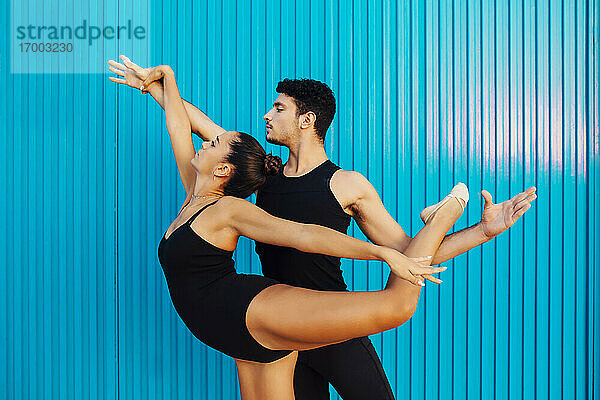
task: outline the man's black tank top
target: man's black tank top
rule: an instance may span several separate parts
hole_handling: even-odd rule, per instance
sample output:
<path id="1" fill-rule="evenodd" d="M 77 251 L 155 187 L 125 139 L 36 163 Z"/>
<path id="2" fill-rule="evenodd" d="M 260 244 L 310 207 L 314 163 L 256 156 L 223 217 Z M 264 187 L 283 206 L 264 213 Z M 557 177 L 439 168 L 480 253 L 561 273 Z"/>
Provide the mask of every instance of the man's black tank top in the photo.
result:
<path id="1" fill-rule="evenodd" d="M 322 225 L 346 234 L 351 220 L 350 216 L 345 213 L 330 189 L 330 181 L 333 174 L 340 168 L 328 159 L 308 173 L 298 177 L 286 177 L 282 171 L 274 177 L 269 177 L 266 184 L 258 191 L 256 204 L 271 215 L 298 222 Z M 256 251 L 261 260 L 263 275 L 277 280 L 282 283 L 300 287 L 321 290 L 342 291 L 347 289 L 342 275 L 340 258 L 314 253 L 305 253 L 292 248 L 269 245 L 256 241 Z"/>

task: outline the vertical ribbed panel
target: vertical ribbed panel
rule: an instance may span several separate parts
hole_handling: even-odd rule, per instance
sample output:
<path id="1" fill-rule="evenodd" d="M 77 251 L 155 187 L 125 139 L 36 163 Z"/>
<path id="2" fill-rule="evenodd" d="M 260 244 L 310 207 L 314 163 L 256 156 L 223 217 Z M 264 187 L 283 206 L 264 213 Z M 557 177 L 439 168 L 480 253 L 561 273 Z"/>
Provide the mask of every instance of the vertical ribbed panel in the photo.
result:
<path id="1" fill-rule="evenodd" d="M 149 53 L 152 64 L 170 64 L 175 70 L 181 94 L 227 129 L 252 133 L 272 152 L 287 157 L 287 150 L 265 143 L 262 117 L 276 97 L 274 88 L 282 77 L 310 77 L 328 82 L 337 96 L 337 115 L 324 143 L 332 160 L 344 168 L 356 170 L 367 176 L 381 195 L 385 206 L 411 236 L 421 228 L 420 209 L 446 194 L 457 180 L 468 184 L 472 198 L 455 231 L 479 222 L 482 209 L 479 191 L 486 188 L 498 202 L 536 184 L 539 197 L 530 211 L 508 232 L 446 264 L 442 286 L 427 284 L 413 320 L 399 328 L 372 337 L 397 398 L 430 399 L 575 399 L 600 398 L 600 310 L 599 191 L 600 155 L 598 99 L 598 41 L 600 12 L 597 1 L 434 1 L 298 0 L 206 1 L 110 0 L 103 4 L 81 3 L 80 10 L 54 8 L 30 10 L 15 0 L 16 13 L 53 12 L 66 22 L 86 13 L 101 13 L 107 22 L 131 19 L 148 28 L 149 40 L 141 47 L 126 47 L 109 40 L 79 63 L 103 63 L 123 52 L 136 60 Z M 7 193 L 0 198 L 2 264 L 0 270 L 0 393 L 8 399 L 239 399 L 235 362 L 198 342 L 187 330 L 173 309 L 156 253 L 160 239 L 186 197 L 173 158 L 163 113 L 150 97 L 109 82 L 106 76 L 89 74 L 10 74 L 10 60 L 3 56 L 0 105 L 1 143 L 0 184 Z M 384 286 L 389 270 L 376 262 L 343 261 L 344 277 L 352 290 L 378 290 Z M 242 238 L 235 255 L 239 272 L 258 273 L 261 269 L 251 241 Z M 11 15 L 3 12 L 0 20 L 8 37 Z M 0 41 L 0 54 L 9 54 L 10 42 Z M 353 223 L 351 235 L 366 238 Z M 43 70 L 60 73 L 58 63 Z"/>
<path id="2" fill-rule="evenodd" d="M 7 1 L 0 19 L 4 39 L 0 41 L 1 98 L 0 103 L 1 136 L 0 143 L 1 228 L 0 298 L 0 399 L 114 399 L 117 394 L 117 252 L 117 160 L 114 98 L 116 90 L 108 85 L 103 75 L 57 74 L 61 64 L 41 62 L 38 55 L 29 53 L 26 69 L 49 72 L 46 74 L 10 74 L 11 8 Z M 82 4 L 79 10 L 60 8 L 58 2 L 38 2 L 39 7 L 28 7 L 25 2 L 14 1 L 13 16 L 39 21 L 43 14 L 72 26 L 82 22 L 73 15 L 102 14 L 103 7 L 114 10 L 116 2 Z M 91 53 L 75 61 L 80 64 L 105 63 L 105 54 Z"/>

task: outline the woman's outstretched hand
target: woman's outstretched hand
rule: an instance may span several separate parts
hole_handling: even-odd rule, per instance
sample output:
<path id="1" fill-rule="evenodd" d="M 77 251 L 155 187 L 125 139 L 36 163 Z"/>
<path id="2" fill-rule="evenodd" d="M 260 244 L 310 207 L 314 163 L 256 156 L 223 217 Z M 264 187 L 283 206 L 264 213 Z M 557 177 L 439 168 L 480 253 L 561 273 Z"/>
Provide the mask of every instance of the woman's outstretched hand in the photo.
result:
<path id="1" fill-rule="evenodd" d="M 150 69 L 145 79 L 143 79 L 140 89 L 143 91 L 152 83 L 156 81 L 161 81 L 165 75 L 173 75 L 172 69 L 167 65 L 160 65 Z"/>
<path id="2" fill-rule="evenodd" d="M 138 89 L 140 89 L 144 81 L 148 76 L 152 68 L 141 68 L 127 57 L 123 55 L 119 57 L 124 63 L 120 63 L 113 60 L 108 60 L 109 70 L 122 78 L 109 77 L 110 81 L 123 84 Z M 142 94 L 148 91 L 142 90 Z"/>
<path id="3" fill-rule="evenodd" d="M 424 286 L 424 279 L 440 284 L 442 281 L 432 276 L 432 274 L 436 274 L 446 270 L 448 267 L 434 267 L 428 266 L 431 259 L 431 257 L 410 258 L 399 252 L 393 249 L 387 249 L 384 261 L 390 266 L 391 270 L 395 275 L 416 285 Z"/>

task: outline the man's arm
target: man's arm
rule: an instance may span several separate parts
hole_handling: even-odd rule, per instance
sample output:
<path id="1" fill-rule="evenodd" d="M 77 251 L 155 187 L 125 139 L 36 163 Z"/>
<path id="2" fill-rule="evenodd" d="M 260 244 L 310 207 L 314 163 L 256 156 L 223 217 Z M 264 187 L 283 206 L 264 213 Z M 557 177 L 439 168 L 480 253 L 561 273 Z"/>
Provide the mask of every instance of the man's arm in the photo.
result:
<path id="1" fill-rule="evenodd" d="M 488 237 L 484 235 L 481 227 L 481 223 L 478 223 L 469 227 L 445 236 L 432 260 L 432 264 L 440 264 L 492 239 L 492 237 Z"/>
<path id="2" fill-rule="evenodd" d="M 412 240 L 386 210 L 377 192 L 371 183 L 362 174 L 352 171 L 338 170 L 331 179 L 331 189 L 343 209 L 352 216 L 361 230 L 373 243 L 394 248 L 402 253 Z M 531 188 L 500 204 L 492 204 L 491 195 L 486 191 L 482 192 L 486 202 L 481 222 L 457 232 L 446 235 L 432 260 L 432 264 L 439 264 L 467 251 L 491 239 L 511 226 L 530 206 L 531 201 L 536 200 L 535 188 Z"/>
<path id="3" fill-rule="evenodd" d="M 508 229 L 531 207 L 531 203 L 537 198 L 535 186 L 530 188 L 516 195 L 512 198 L 503 202 L 496 204 L 493 203 L 491 194 L 484 189 L 481 193 L 485 201 L 481 222 L 470 227 L 446 236 L 439 248 L 434 258 L 435 263 L 440 263 L 452 258 L 480 244 L 488 241 Z"/>

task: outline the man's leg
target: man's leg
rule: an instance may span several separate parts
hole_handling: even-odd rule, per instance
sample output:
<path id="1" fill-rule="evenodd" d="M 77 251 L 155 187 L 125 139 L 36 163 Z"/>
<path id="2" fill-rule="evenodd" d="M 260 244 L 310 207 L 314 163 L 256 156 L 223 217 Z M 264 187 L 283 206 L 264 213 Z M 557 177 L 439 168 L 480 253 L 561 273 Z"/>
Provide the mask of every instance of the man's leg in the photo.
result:
<path id="1" fill-rule="evenodd" d="M 308 365 L 310 356 L 310 351 L 299 351 L 294 373 L 294 391 L 296 400 L 329 400 L 329 383 L 324 377 Z"/>
<path id="2" fill-rule="evenodd" d="M 363 337 L 340 343 L 302 352 L 308 354 L 304 358 L 305 365 L 327 382 L 331 383 L 343 400 L 361 400 L 365 399 L 380 400 L 394 400 L 394 396 L 380 360 L 369 338 Z M 295 393 L 298 400 L 305 400 L 309 397 L 299 397 L 295 385 Z"/>

